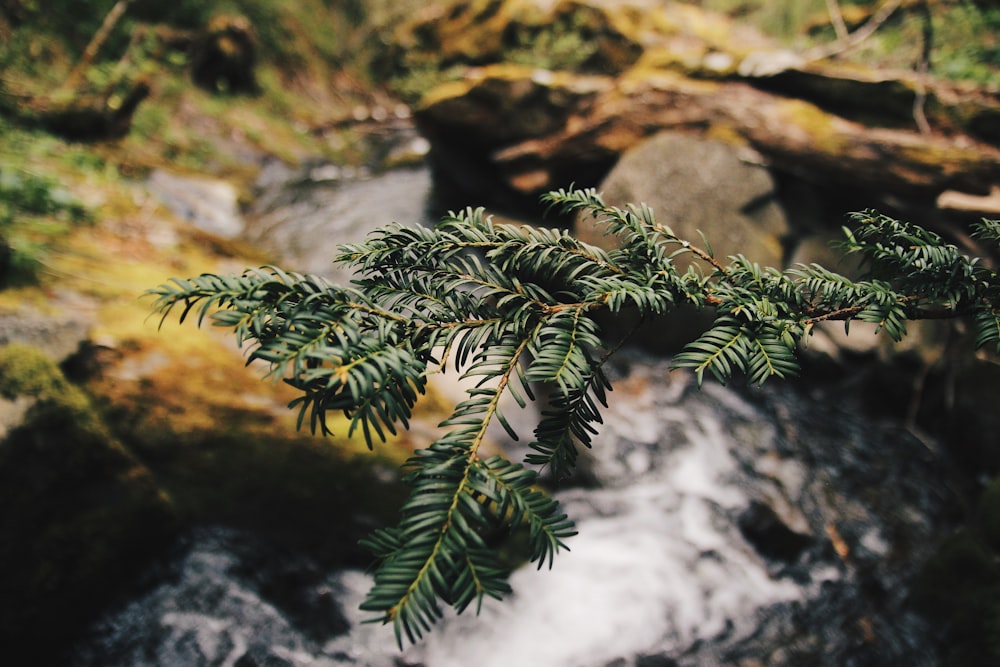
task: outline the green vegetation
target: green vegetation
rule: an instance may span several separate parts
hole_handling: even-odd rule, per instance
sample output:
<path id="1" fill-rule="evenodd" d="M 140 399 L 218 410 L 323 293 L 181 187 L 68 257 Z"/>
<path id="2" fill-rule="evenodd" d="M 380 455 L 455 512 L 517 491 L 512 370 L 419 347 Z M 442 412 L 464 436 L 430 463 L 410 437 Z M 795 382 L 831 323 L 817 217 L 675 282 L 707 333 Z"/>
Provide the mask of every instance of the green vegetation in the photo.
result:
<path id="1" fill-rule="evenodd" d="M 915 0 L 902 3 L 873 35 L 841 56 L 850 61 L 902 69 L 913 69 L 922 61 L 929 16 L 931 41 L 930 72 L 943 78 L 995 85 L 1000 84 L 1000 41 L 997 36 L 1000 25 L 1000 8 L 994 3 L 969 0 Z M 827 44 L 837 39 L 833 16 L 829 14 L 826 0 L 798 0 L 794 2 L 772 2 L 768 0 L 702 0 L 699 4 L 711 9 L 726 12 L 752 24 L 791 47 L 804 50 L 819 44 Z M 863 25 L 883 6 L 891 4 L 874 0 L 839 0 L 838 4 L 846 30 L 853 31 Z"/>
<path id="2" fill-rule="evenodd" d="M 70 230 L 73 225 L 89 220 L 88 211 L 79 201 L 53 179 L 0 165 L 0 286 L 30 282 L 35 279 L 37 270 L 48 249 Z"/>
<path id="3" fill-rule="evenodd" d="M 483 536 L 498 530 L 527 526 L 529 560 L 550 565 L 575 528 L 554 502 L 535 488 L 539 470 L 548 469 L 557 477 L 573 471 L 579 445 L 589 446 L 610 386 L 601 368 L 620 341 L 603 341 L 597 315 L 633 311 L 643 318 L 666 315 L 681 305 L 715 309 L 715 324 L 674 359 L 675 366 L 725 382 L 742 373 L 753 384 L 798 373 L 797 348 L 819 321 L 870 321 L 897 342 L 905 335 L 907 320 L 964 316 L 974 325 L 976 345 L 1000 347 L 1000 275 L 929 231 L 871 212 L 857 214 L 843 246 L 870 268 L 869 278 L 857 282 L 816 265 L 800 265 L 784 271 L 759 266 L 738 255 L 723 261 L 656 223 L 648 207 L 621 209 L 607 206 L 593 190 L 559 190 L 543 198 L 562 214 L 589 213 L 621 240 L 621 248 L 607 252 L 581 242 L 562 231 L 494 224 L 480 209 L 447 216 L 434 230 L 395 225 L 381 230 L 364 243 L 342 247 L 338 260 L 363 274 L 351 287 L 334 286 L 319 278 L 267 268 L 230 276 L 206 274 L 165 284 L 151 291 L 164 318 L 174 310 L 234 331 L 239 342 L 254 344 L 249 358 L 269 363 L 271 374 L 298 389 L 299 422 L 329 433 L 328 415 L 342 413 L 370 444 L 406 427 L 431 370 L 451 366 L 473 385 L 443 426 L 450 430 L 404 464 L 411 490 L 398 527 L 376 531 L 366 543 L 380 560 L 373 589 L 362 607 L 394 625 L 398 641 L 416 641 L 441 615 L 442 602 L 461 610 L 487 596 L 499 598 L 508 592 L 505 569 Z M 546 406 L 523 465 L 480 453 L 487 426 L 495 421 L 517 440 L 499 405 L 507 393 L 521 406 L 545 390 Z M 1000 246 L 1000 221 L 983 221 L 975 232 L 989 246 Z M 683 255 L 696 260 L 683 274 L 674 261 Z"/>
<path id="4" fill-rule="evenodd" d="M 128 176 L 142 175 L 151 168 L 163 165 L 244 180 L 252 178 L 255 156 L 273 155 L 292 163 L 318 158 L 357 163 L 366 160 L 365 149 L 352 128 L 339 125 L 358 105 L 370 105 L 379 99 L 378 87 L 370 82 L 365 64 L 380 41 L 372 38 L 373 20 L 388 21 L 394 16 L 387 3 L 330 2 L 319 0 L 279 3 L 268 0 L 164 3 L 132 2 L 87 63 L 83 51 L 114 4 L 114 0 L 87 2 L 17 2 L 0 12 L 0 130 L 5 133 L 7 160 L 52 144 L 55 137 L 93 141 L 88 151 L 108 160 Z M 149 96 L 128 116 L 132 131 L 110 144 L 99 131 L 138 87 L 149 86 Z M 73 148 L 53 146 L 29 166 L 38 174 L 68 171 L 60 157 Z M 243 87 L 232 68 L 237 66 L 253 83 Z M 207 47 L 214 38 L 219 49 L 214 53 Z M 90 172 L 77 164 L 76 174 Z M 73 70 L 84 65 L 77 78 Z"/>
<path id="5" fill-rule="evenodd" d="M 96 432 L 100 429 L 94 412 L 86 396 L 78 387 L 67 381 L 53 361 L 37 349 L 26 345 L 12 344 L 0 347 L 0 396 L 9 400 L 28 397 L 36 402 L 36 410 L 63 412 L 83 431 Z"/>
<path id="6" fill-rule="evenodd" d="M 357 544 L 370 525 L 391 521 L 405 489 L 382 469 L 396 467 L 413 449 L 403 437 L 378 457 L 357 457 L 361 439 L 319 439 L 296 431 L 281 388 L 260 384 L 236 349 L 193 336 L 157 337 L 136 297 L 136 285 L 154 284 L 175 272 L 235 261 L 245 265 L 266 261 L 261 252 L 181 226 L 140 184 L 154 167 L 221 176 L 248 190 L 264 157 L 277 157 L 291 164 L 318 157 L 359 164 L 367 158 L 355 130 L 334 125 L 360 104 L 372 105 L 380 99 L 359 68 L 367 28 L 344 18 L 352 2 L 134 2 L 71 91 L 62 88 L 114 0 L 0 2 L 0 317 L 14 326 L 3 333 L 22 340 L 56 322 L 80 322 L 78 336 L 100 341 L 90 374 L 67 376 L 54 361 L 29 345 L 0 345 L 0 395 L 27 411 L 17 428 L 0 416 L 0 566 L 9 575 L 0 580 L 0 640 L 14 664 L 68 664 L 61 652 L 102 611 L 133 591 L 141 573 L 176 548 L 178 535 L 196 525 L 238 526 L 327 563 L 363 566 L 369 558 Z M 187 45 L 216 15 L 247 15 L 254 24 L 256 93 L 196 86 Z M 151 95 L 136 108 L 127 136 L 80 141 L 54 131 L 37 120 L 59 108 L 112 109 L 137 82 L 149 82 Z M 129 371 L 147 364 L 163 370 L 148 377 Z"/>

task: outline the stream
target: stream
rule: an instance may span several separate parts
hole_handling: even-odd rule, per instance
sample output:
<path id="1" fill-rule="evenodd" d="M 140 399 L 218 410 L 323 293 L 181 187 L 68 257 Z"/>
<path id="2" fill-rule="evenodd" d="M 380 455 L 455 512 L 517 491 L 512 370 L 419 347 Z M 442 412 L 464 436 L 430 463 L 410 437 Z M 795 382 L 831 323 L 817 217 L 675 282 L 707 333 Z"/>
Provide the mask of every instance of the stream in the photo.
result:
<path id="1" fill-rule="evenodd" d="M 935 632 L 911 608 L 912 580 L 940 533 L 949 528 L 948 495 L 934 448 L 891 421 L 868 413 L 850 388 L 774 382 L 764 388 L 732 390 L 711 383 L 699 389 L 689 373 L 669 370 L 669 360 L 626 349 L 612 363 L 613 392 L 596 445 L 581 458 L 589 483 L 555 492 L 580 531 L 550 571 L 527 566 L 512 573 L 513 596 L 502 603 L 487 599 L 480 615 L 447 616 L 423 643 L 399 651 L 388 626 L 367 623 L 358 607 L 372 581 L 363 571 L 347 570 L 326 573 L 293 604 L 267 596 L 269 568 L 260 569 L 253 536 L 208 527 L 193 535 L 157 585 L 102 620 L 77 652 L 76 667 L 121 666 L 327 667 L 339 664 L 378 667 L 655 667 L 720 665 L 762 665 L 937 665 Z M 285 268 L 346 279 L 329 263 L 337 244 L 359 240 L 370 228 L 393 220 L 427 223 L 432 217 L 431 175 L 422 167 L 370 177 L 329 180 L 273 174 L 258 200 L 246 236 L 286 261 Z"/>

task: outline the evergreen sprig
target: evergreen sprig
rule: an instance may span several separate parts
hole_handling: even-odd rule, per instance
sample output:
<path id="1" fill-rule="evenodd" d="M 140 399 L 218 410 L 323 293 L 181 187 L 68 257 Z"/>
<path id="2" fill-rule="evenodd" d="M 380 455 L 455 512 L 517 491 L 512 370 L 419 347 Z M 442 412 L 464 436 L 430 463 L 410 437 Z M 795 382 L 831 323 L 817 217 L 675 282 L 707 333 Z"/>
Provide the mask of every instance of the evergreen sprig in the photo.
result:
<path id="1" fill-rule="evenodd" d="M 351 287 L 333 285 L 322 278 L 265 267 L 234 276 L 205 275 L 172 281 L 150 291 L 163 318 L 173 311 L 233 330 L 240 345 L 249 345 L 249 359 L 268 362 L 270 376 L 283 379 L 302 393 L 291 405 L 314 431 L 328 432 L 327 413 L 342 412 L 370 445 L 407 426 L 431 371 L 452 368 L 468 383 L 467 396 L 442 425 L 445 434 L 409 458 L 404 479 L 413 487 L 396 527 L 377 530 L 364 542 L 378 561 L 372 590 L 361 607 L 394 626 L 398 642 L 419 640 L 450 605 L 460 612 L 487 597 L 501 598 L 509 592 L 506 570 L 487 536 L 525 525 L 529 537 L 526 558 L 549 567 L 575 529 L 556 502 L 539 487 L 539 470 L 548 469 L 555 477 L 572 474 L 580 446 L 591 447 L 611 386 L 602 368 L 610 353 L 596 316 L 632 310 L 641 319 L 666 315 L 682 304 L 715 310 L 715 323 L 673 358 L 674 367 L 691 369 L 700 384 L 706 373 L 724 383 L 741 373 L 753 384 L 798 373 L 797 347 L 819 321 L 869 321 L 897 341 L 906 333 L 906 321 L 923 318 L 970 316 L 977 345 L 1000 345 L 1000 278 L 982 261 L 970 258 L 932 232 L 868 211 L 854 215 L 855 229 L 845 230 L 844 250 L 860 256 L 870 275 L 855 281 L 815 264 L 779 269 L 760 266 L 741 256 L 718 259 L 705 239 L 697 246 L 656 222 L 649 207 L 611 208 L 592 188 L 551 191 L 542 201 L 563 214 L 589 214 L 619 241 L 612 251 L 586 245 L 565 231 L 494 223 L 481 208 L 449 214 L 434 228 L 391 225 L 375 231 L 362 243 L 342 246 L 337 261 L 357 272 Z M 489 424 L 497 422 L 512 438 L 520 438 L 501 410 L 501 399 L 508 394 L 523 408 L 541 390 L 547 399 L 523 465 L 481 454 Z M 974 229 L 979 240 L 1000 246 L 1000 222 L 984 221 Z"/>

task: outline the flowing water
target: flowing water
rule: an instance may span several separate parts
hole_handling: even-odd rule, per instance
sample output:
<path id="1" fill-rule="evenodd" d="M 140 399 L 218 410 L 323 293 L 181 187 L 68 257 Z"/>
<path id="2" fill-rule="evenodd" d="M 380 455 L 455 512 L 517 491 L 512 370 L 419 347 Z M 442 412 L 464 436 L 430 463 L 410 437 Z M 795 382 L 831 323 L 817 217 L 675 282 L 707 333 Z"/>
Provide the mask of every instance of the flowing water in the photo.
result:
<path id="1" fill-rule="evenodd" d="M 422 644 L 398 651 L 389 627 L 367 623 L 357 608 L 371 582 L 367 574 L 352 570 L 330 572 L 301 595 L 301 605 L 314 611 L 307 628 L 293 610 L 264 594 L 267 573 L 247 574 L 254 538 L 220 529 L 199 532 L 159 585 L 102 621 L 78 653 L 78 665 L 277 667 L 323 667 L 334 665 L 457 667 L 648 667 L 678 665 L 934 665 L 934 634 L 910 608 L 908 586 L 937 534 L 947 526 L 948 492 L 944 489 L 934 451 L 904 430 L 866 414 L 848 390 L 807 390 L 787 382 L 755 391 L 734 391 L 710 384 L 699 390 L 686 372 L 670 372 L 667 360 L 625 350 L 612 369 L 615 387 L 600 435 L 582 460 L 588 484 L 561 489 L 556 495 L 580 529 L 551 571 L 526 566 L 512 573 L 513 596 L 501 604 L 488 599 L 480 615 L 448 616 Z M 262 197 L 252 229 L 257 241 L 293 262 L 287 268 L 331 274 L 329 261 L 336 243 L 354 240 L 389 217 L 410 222 L 430 205 L 430 178 L 424 170 L 412 170 L 364 180 L 285 187 Z M 298 238 L 325 239 L 300 248 Z"/>

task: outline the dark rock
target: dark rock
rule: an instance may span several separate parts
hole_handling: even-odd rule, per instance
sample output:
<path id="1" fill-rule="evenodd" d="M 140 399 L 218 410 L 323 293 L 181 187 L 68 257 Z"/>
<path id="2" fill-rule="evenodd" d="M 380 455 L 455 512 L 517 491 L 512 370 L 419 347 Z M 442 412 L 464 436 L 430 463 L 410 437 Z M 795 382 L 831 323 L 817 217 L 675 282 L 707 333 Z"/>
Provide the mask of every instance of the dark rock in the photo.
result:
<path id="1" fill-rule="evenodd" d="M 320 643 L 347 632 L 350 626 L 339 604 L 339 592 L 324 583 L 328 571 L 321 563 L 292 549 L 285 548 L 273 542 L 251 540 L 239 545 L 232 545 L 241 557 L 235 572 L 251 583 L 261 596 L 276 607 L 310 640 Z"/>
<path id="2" fill-rule="evenodd" d="M 29 347 L 9 345 L 0 349 L 0 393 L 6 396 L 26 396 L 36 401 L 28 409 L 21 425 L 9 431 L 0 443 L 0 567 L 0 585 L 0 639 L 7 657 L 31 655 L 31 664 L 47 664 L 99 612 L 129 592 L 143 568 L 168 550 L 177 533 L 178 523 L 172 507 L 149 472 L 111 437 L 83 391 L 66 381 L 53 361 Z M 27 664 L 14 657 L 12 664 Z"/>
<path id="3" fill-rule="evenodd" d="M 737 522 L 741 533 L 762 556 L 786 562 L 794 562 L 804 550 L 812 544 L 813 537 L 796 532 L 784 523 L 773 508 L 759 501 L 753 501 L 748 508 L 741 513 Z"/>
<path id="4" fill-rule="evenodd" d="M 708 239 L 716 256 L 721 259 L 741 253 L 751 260 L 769 266 L 783 266 L 782 239 L 788 230 L 785 214 L 775 198 L 775 183 L 767 169 L 751 161 L 734 146 L 681 133 L 664 132 L 645 141 L 625 153 L 599 187 L 606 204 L 623 207 L 641 201 L 654 211 L 658 223 L 668 227 L 681 238 L 697 240 L 700 232 Z M 606 247 L 611 241 L 592 219 L 579 219 L 575 227 L 576 236 L 589 243 Z"/>
<path id="5" fill-rule="evenodd" d="M 44 104 L 25 113 L 25 120 L 30 123 L 40 125 L 51 132 L 71 140 L 84 141 L 97 141 L 120 138 L 126 136 L 130 130 L 133 116 L 140 103 L 148 97 L 151 91 L 148 82 L 140 81 L 132 86 L 119 103 L 112 104 L 110 98 L 102 97 L 86 97 L 75 99 L 66 105 L 48 106 Z"/>
<path id="6" fill-rule="evenodd" d="M 233 667 L 294 667 L 294 663 L 284 658 L 275 655 L 267 646 L 256 644 L 250 647 L 245 653 L 236 660 Z"/>
<path id="7" fill-rule="evenodd" d="M 235 15 L 219 15 L 211 20 L 204 34 L 195 39 L 191 55 L 191 75 L 196 84 L 212 92 L 241 93 L 255 93 L 258 89 L 255 71 L 257 56 L 257 39 L 252 25 L 246 17 Z"/>

